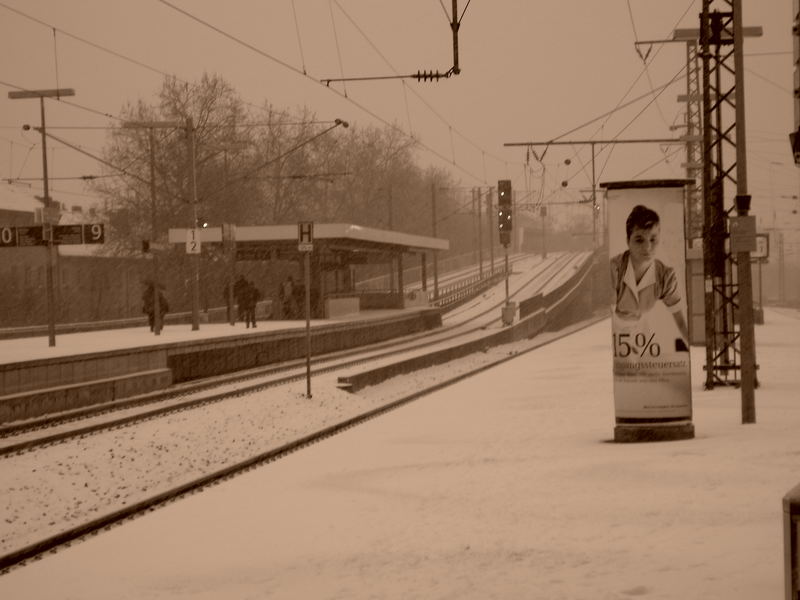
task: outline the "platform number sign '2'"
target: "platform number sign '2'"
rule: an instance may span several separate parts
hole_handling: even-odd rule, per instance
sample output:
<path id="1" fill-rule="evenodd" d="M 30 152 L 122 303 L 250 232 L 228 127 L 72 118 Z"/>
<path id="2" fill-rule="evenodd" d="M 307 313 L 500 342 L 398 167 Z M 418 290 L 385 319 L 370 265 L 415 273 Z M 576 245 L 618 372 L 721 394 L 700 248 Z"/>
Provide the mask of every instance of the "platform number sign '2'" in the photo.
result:
<path id="1" fill-rule="evenodd" d="M 201 254 L 201 243 L 198 229 L 187 229 L 186 249 L 186 253 L 191 254 Z"/>

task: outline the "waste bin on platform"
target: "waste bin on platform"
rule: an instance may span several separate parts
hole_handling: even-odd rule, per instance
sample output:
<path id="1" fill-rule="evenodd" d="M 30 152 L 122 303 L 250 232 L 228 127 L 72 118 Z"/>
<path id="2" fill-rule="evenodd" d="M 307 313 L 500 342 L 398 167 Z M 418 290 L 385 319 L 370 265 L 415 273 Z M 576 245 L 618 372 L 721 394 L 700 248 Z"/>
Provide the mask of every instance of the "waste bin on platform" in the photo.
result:
<path id="1" fill-rule="evenodd" d="M 502 307 L 502 319 L 503 325 L 507 326 L 513 324 L 515 316 L 516 308 L 516 302 L 509 302 Z"/>

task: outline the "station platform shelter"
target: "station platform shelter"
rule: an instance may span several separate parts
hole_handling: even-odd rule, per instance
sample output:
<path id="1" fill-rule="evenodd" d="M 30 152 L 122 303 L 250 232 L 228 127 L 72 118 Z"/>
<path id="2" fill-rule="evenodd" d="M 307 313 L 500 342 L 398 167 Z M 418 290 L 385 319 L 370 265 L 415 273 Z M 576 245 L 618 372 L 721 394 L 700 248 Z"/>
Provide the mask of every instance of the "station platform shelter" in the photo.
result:
<path id="1" fill-rule="evenodd" d="M 343 223 L 313 223 L 311 236 L 300 238 L 300 224 L 255 226 L 226 225 L 194 229 L 169 229 L 169 244 L 186 244 L 187 253 L 199 253 L 208 245 L 216 246 L 232 261 L 267 261 L 296 263 L 295 292 L 298 305 L 303 306 L 305 274 L 304 270 L 305 258 L 308 253 L 311 306 L 311 316 L 315 318 L 334 318 L 371 309 L 392 309 L 428 305 L 427 270 L 428 253 L 435 257 L 438 252 L 449 249 L 449 240 Z M 373 265 L 384 266 L 389 285 L 376 289 L 370 287 L 356 289 L 354 271 L 360 265 Z M 404 294 L 403 272 L 406 258 L 419 259 L 422 291 Z"/>

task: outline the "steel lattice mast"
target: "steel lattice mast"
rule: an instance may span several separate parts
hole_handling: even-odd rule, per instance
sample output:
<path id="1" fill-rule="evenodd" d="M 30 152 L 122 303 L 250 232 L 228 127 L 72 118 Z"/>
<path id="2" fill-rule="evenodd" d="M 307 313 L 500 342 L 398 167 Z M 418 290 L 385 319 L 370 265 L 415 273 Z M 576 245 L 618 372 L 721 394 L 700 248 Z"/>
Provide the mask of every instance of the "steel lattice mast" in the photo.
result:
<path id="1" fill-rule="evenodd" d="M 742 420 L 746 423 L 755 422 L 754 394 L 755 382 L 755 354 L 750 256 L 745 237 L 736 232 L 747 223 L 750 200 L 747 187 L 742 46 L 741 0 L 704 0 L 700 28 L 700 39 L 703 81 L 703 248 L 706 346 L 706 389 L 712 388 L 716 385 L 742 385 Z M 726 202 L 726 183 L 736 186 L 734 201 Z"/>

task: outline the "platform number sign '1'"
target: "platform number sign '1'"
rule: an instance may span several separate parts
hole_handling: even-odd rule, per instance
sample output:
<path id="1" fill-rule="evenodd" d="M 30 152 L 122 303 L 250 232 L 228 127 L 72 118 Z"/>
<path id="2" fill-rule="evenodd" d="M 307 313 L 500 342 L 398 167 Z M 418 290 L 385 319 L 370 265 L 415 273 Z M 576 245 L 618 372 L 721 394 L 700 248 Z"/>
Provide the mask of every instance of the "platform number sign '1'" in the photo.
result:
<path id="1" fill-rule="evenodd" d="M 198 229 L 187 229 L 186 249 L 186 253 L 191 254 L 201 254 L 201 243 Z"/>

